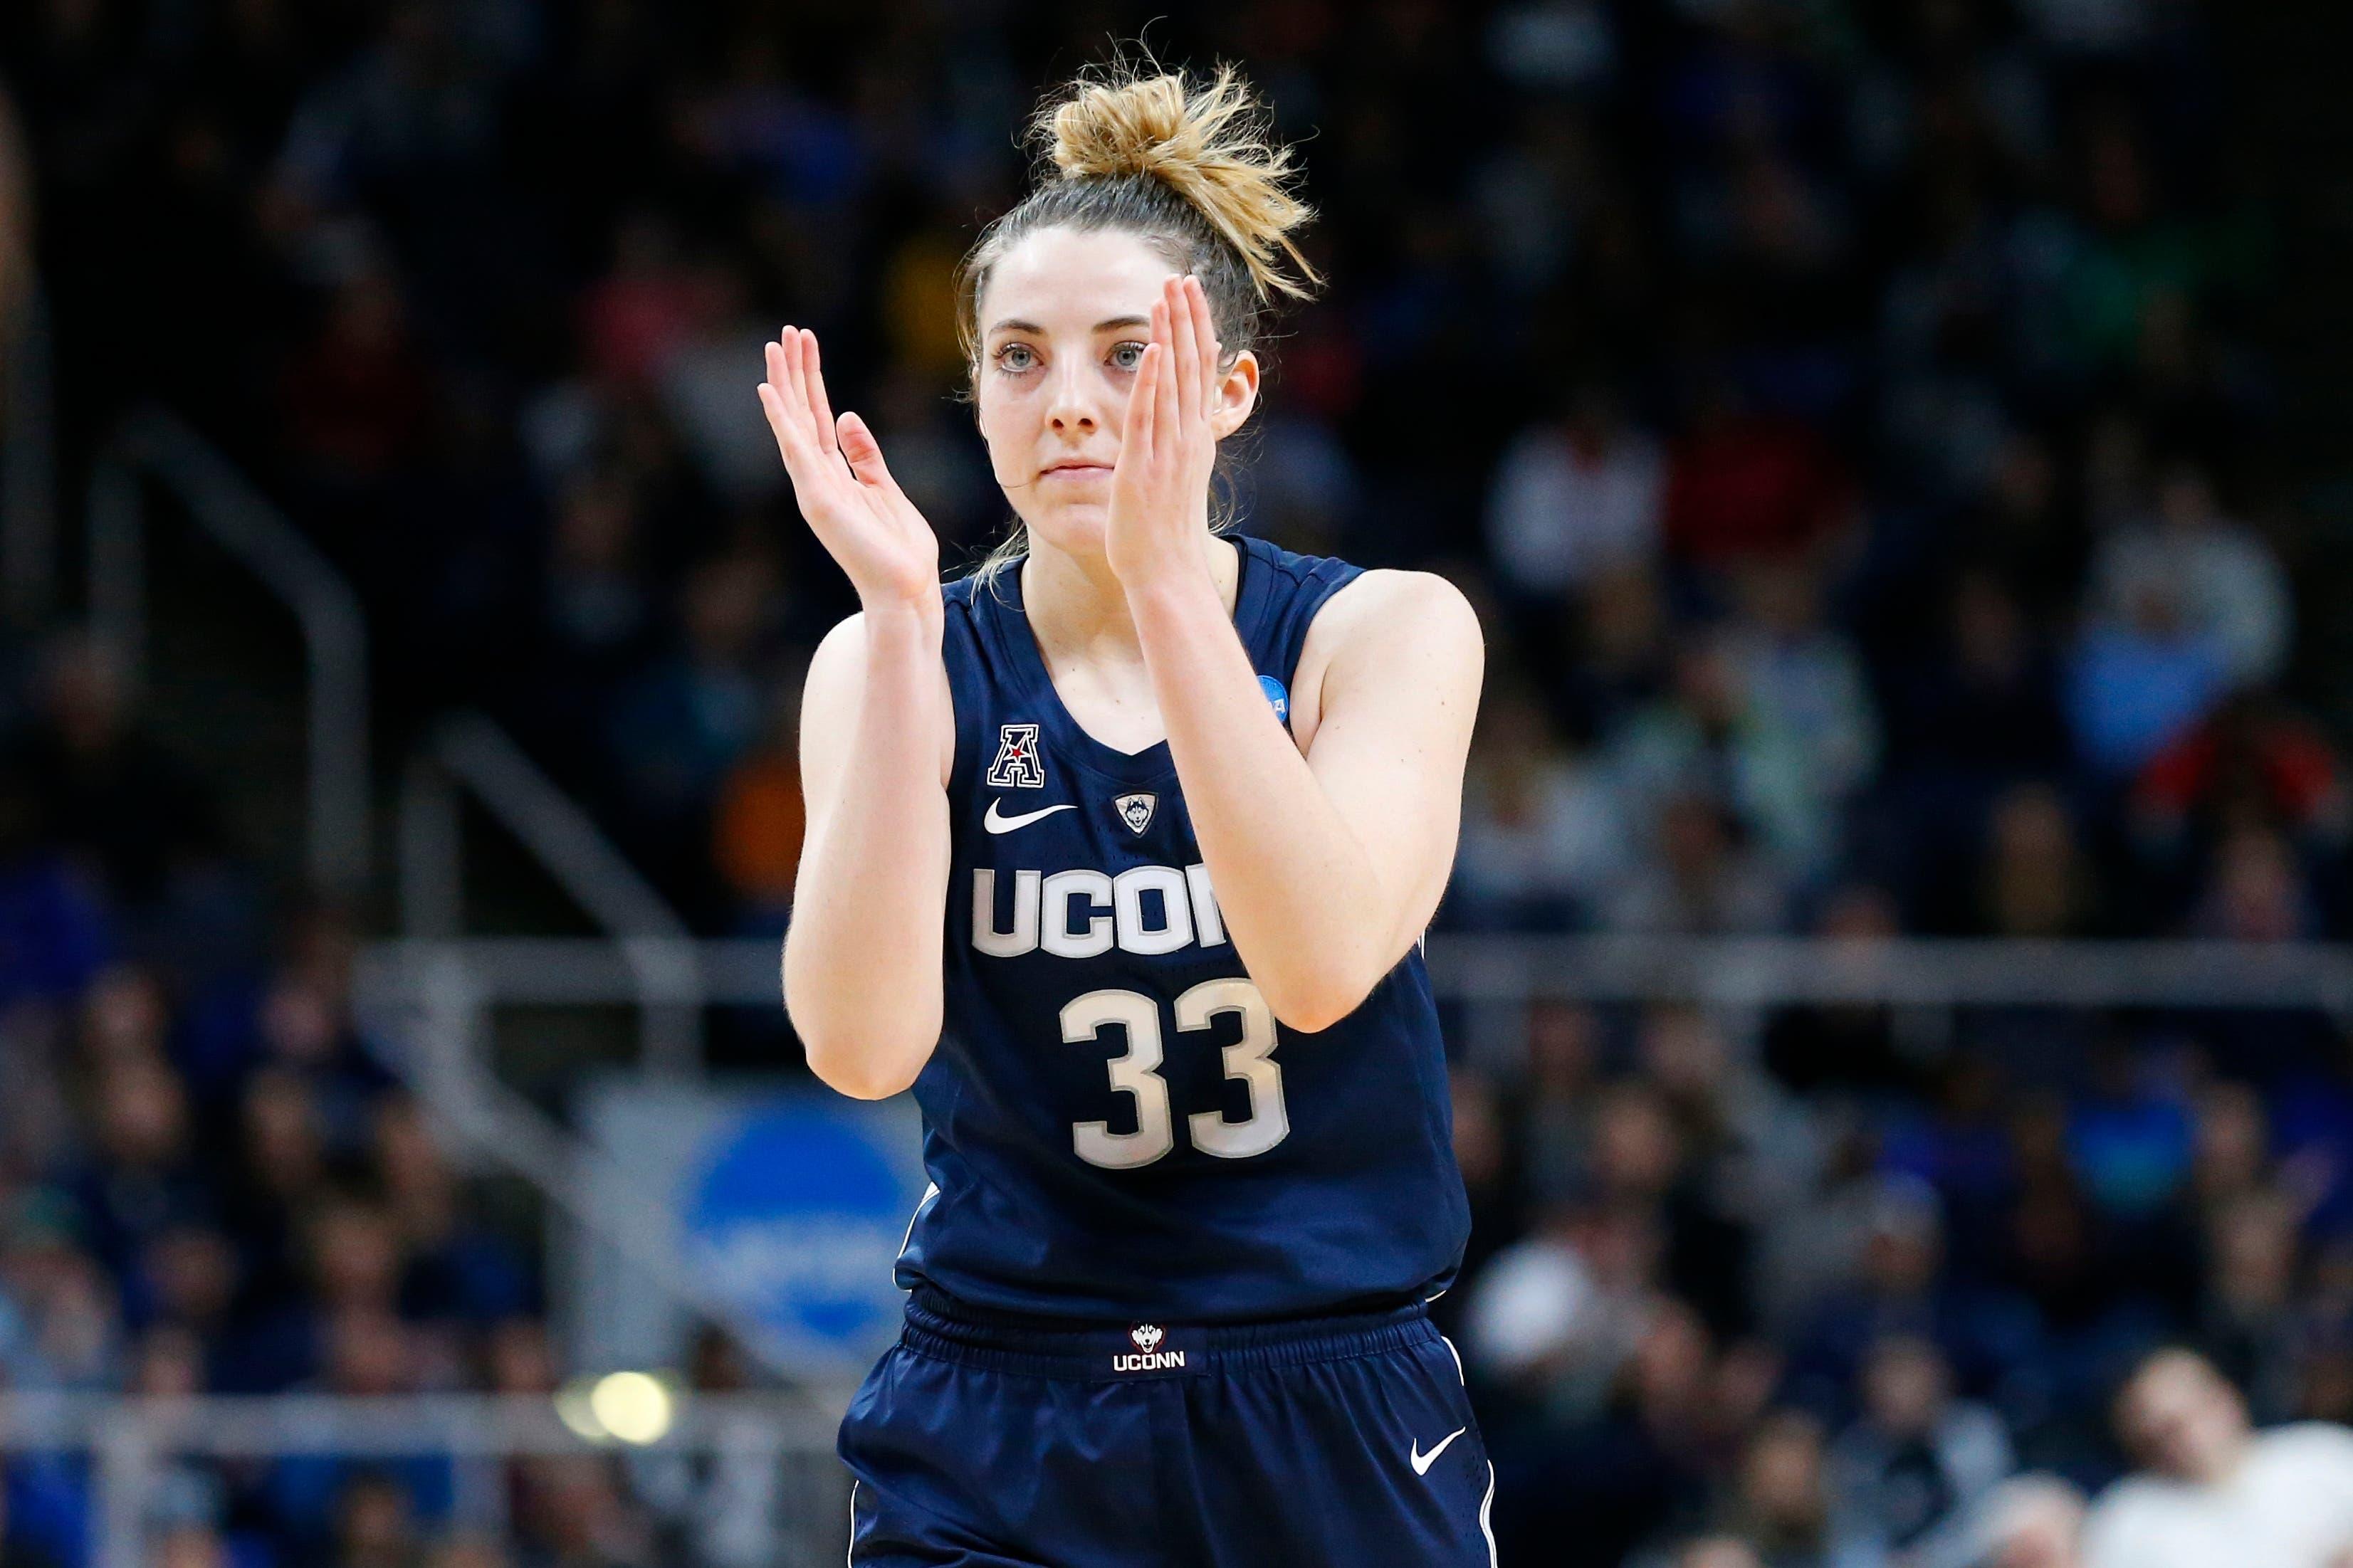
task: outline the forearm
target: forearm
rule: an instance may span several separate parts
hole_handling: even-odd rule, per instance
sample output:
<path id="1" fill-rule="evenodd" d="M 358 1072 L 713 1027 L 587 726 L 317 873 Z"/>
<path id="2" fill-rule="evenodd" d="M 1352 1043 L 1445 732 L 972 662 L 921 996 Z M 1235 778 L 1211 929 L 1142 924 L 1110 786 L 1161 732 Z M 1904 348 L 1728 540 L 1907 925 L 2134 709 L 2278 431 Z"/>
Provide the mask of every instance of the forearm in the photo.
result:
<path id="1" fill-rule="evenodd" d="M 819 1078 L 845 1092 L 868 1098 L 890 1094 L 910 1084 L 938 1040 L 942 1020 L 944 877 L 950 852 L 949 814 L 940 778 L 940 738 L 949 721 L 941 669 L 941 623 L 936 603 L 925 609 L 868 615 L 863 629 L 863 682 L 838 787 L 821 817 L 813 818 L 801 862 L 784 961 L 786 1007 Z"/>
<path id="2" fill-rule="evenodd" d="M 1346 1015 L 1394 963 L 1395 892 L 1382 886 L 1370 858 L 1328 800 L 1289 731 L 1275 715 L 1211 582 L 1184 574 L 1130 592 L 1129 600 L 1189 814 L 1228 931 L 1249 973 L 1278 1017 L 1293 1027 L 1319 1030 Z"/>

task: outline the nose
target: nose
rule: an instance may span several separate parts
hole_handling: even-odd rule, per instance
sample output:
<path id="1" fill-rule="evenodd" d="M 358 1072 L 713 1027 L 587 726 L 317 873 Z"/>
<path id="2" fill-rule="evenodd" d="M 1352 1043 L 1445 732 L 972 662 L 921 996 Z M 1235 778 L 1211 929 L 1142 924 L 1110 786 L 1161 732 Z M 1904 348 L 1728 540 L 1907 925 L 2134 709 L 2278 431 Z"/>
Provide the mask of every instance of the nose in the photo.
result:
<path id="1" fill-rule="evenodd" d="M 1090 368 L 1084 355 L 1066 355 L 1052 368 L 1047 412 L 1048 424 L 1056 433 L 1075 436 L 1092 435 L 1098 427 L 1098 415 L 1092 399 L 1087 373 Z"/>

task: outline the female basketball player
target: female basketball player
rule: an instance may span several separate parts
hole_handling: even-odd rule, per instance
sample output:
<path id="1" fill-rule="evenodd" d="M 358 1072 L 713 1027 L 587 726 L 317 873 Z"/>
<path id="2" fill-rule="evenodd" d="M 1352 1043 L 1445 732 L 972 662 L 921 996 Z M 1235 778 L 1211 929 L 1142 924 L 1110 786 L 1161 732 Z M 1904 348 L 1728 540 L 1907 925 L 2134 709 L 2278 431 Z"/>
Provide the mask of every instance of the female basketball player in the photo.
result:
<path id="1" fill-rule="evenodd" d="M 1487 1565 L 1492 1477 L 1451 1352 L 1425 1315 L 1457 1268 L 1467 1230 L 1437 1023 L 1418 946 L 1450 871 L 1483 649 L 1468 604 L 1438 577 L 1359 569 L 1213 531 L 1209 496 L 1219 447 L 1252 412 L 1261 373 L 1251 345 L 1264 306 L 1314 281 L 1289 236 L 1306 215 L 1230 72 L 1196 91 L 1172 75 L 1077 85 L 1040 118 L 1055 172 L 982 237 L 963 270 L 976 417 L 1018 530 L 978 574 L 941 586 L 934 534 L 893 483 L 866 425 L 829 412 L 812 335 L 786 328 L 759 391 L 807 521 L 852 580 L 864 608 L 825 639 L 807 675 L 803 742 L 809 826 L 784 966 L 789 1010 L 818 1076 L 853 1096 L 917 1091 L 932 1189 L 912 1222 L 898 1271 L 912 1293 L 902 1339 L 869 1376 L 844 1422 L 855 1565 Z"/>

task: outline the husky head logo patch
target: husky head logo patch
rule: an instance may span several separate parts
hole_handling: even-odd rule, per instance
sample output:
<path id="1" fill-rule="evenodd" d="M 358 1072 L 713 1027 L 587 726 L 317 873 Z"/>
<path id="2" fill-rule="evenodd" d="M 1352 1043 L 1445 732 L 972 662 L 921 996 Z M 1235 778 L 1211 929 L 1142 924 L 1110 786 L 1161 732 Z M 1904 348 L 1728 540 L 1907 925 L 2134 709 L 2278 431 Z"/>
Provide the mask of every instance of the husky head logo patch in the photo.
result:
<path id="1" fill-rule="evenodd" d="M 987 784 L 997 788 L 1037 788 L 1044 786 L 1044 773 L 1039 742 L 1039 726 L 1035 723 L 1010 723 L 1000 726 L 1000 748 L 987 775 Z"/>
<path id="2" fill-rule="evenodd" d="M 1149 826 L 1155 814 L 1156 796 L 1149 793 L 1135 793 L 1118 797 L 1113 803 L 1122 821 L 1136 835 L 1141 836 Z"/>
<path id="3" fill-rule="evenodd" d="M 1164 1331 L 1159 1326 L 1150 1323 L 1139 1323 L 1130 1330 L 1130 1338 L 1139 1350 L 1148 1354 L 1157 1346 L 1164 1337 Z"/>

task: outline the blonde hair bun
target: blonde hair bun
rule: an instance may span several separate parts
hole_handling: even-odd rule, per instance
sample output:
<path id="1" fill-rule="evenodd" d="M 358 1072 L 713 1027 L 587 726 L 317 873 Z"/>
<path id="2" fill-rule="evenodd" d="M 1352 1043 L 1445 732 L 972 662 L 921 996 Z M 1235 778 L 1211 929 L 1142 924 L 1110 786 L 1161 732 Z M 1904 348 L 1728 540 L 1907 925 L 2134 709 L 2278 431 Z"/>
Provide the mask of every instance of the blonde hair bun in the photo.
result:
<path id="1" fill-rule="evenodd" d="M 1259 297 L 1308 298 L 1321 279 L 1290 236 L 1313 218 L 1313 210 L 1293 192 L 1299 174 L 1290 149 L 1274 142 L 1267 111 L 1231 65 L 1220 66 L 1208 84 L 1195 88 L 1175 73 L 1145 74 L 1122 64 L 1095 79 L 1082 80 L 1064 99 L 1041 110 L 1032 131 L 1064 179 L 1156 178 L 1193 206 L 1243 259 Z"/>

